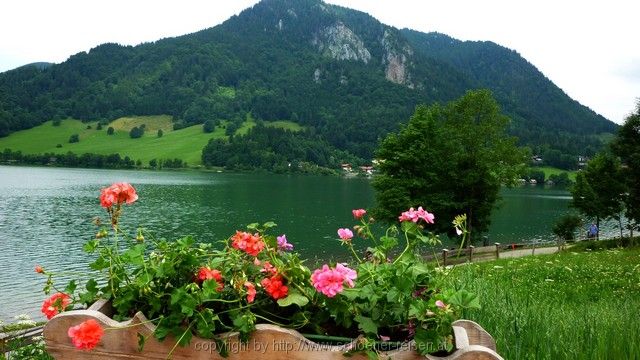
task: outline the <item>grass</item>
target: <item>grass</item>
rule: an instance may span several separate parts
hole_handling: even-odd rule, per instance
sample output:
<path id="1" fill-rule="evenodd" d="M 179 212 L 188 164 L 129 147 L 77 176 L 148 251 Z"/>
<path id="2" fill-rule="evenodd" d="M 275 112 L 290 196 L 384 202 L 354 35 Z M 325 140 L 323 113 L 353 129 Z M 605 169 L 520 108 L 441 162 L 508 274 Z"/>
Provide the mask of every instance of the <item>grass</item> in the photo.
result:
<path id="1" fill-rule="evenodd" d="M 640 359 L 640 261 L 640 247 L 626 250 L 614 249 L 598 251 L 577 252 L 570 250 L 563 253 L 501 260 L 455 267 L 446 278 L 444 286 L 462 287 L 479 294 L 483 309 L 469 312 L 463 316 L 481 324 L 497 341 L 498 353 L 507 359 Z"/>
<path id="2" fill-rule="evenodd" d="M 127 156 L 134 160 L 141 160 L 145 166 L 152 159 L 169 159 L 178 158 L 186 161 L 189 166 L 200 165 L 202 149 L 212 138 L 226 138 L 223 127 L 219 127 L 212 133 L 203 133 L 201 124 L 174 131 L 170 116 L 164 115 L 158 116 L 141 116 L 120 118 L 105 126 L 100 130 L 96 130 L 97 122 L 87 123 L 71 119 L 63 120 L 59 126 L 53 126 L 51 120 L 29 130 L 19 131 L 0 139 L 0 151 L 6 148 L 15 151 L 19 150 L 26 154 L 57 153 L 66 153 L 70 151 L 79 155 L 85 153 L 108 154 L 119 153 L 122 157 Z M 138 139 L 130 139 L 129 134 L 129 129 L 143 124 L 147 127 L 144 136 Z M 286 121 L 276 121 L 267 125 L 296 130 L 303 129 L 297 124 Z M 236 133 L 241 134 L 246 133 L 255 123 L 252 119 L 248 119 Z M 81 142 L 70 144 L 68 138 L 73 134 L 78 134 Z M 109 125 L 115 129 L 114 135 L 109 136 L 106 132 Z M 161 138 L 157 137 L 157 129 L 162 129 L 164 134 Z M 88 124 L 92 129 L 87 129 Z"/>
<path id="3" fill-rule="evenodd" d="M 575 181 L 577 172 L 576 171 L 572 171 L 564 170 L 558 168 L 546 166 L 543 166 L 539 167 L 533 167 L 532 169 L 536 170 L 540 170 L 544 172 L 545 174 L 545 179 L 547 179 L 552 175 L 558 175 L 563 172 L 567 172 L 569 177 L 572 181 Z"/>

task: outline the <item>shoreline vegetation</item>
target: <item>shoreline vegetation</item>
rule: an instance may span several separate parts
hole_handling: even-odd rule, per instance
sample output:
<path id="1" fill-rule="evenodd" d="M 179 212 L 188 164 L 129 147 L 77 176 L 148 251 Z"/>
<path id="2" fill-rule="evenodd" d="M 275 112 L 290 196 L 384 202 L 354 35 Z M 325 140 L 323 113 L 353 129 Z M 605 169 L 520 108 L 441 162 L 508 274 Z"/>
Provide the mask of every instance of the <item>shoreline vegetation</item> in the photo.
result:
<path id="1" fill-rule="evenodd" d="M 87 153 L 79 155 L 71 152 L 64 154 L 45 153 L 41 154 L 24 154 L 20 151 L 14 151 L 6 147 L 0 154 L 0 165 L 13 166 L 33 166 L 40 167 L 100 169 L 123 170 L 156 171 L 168 170 L 173 171 L 231 172 L 236 173 L 269 173 L 280 174 L 287 173 L 340 176 L 346 178 L 370 178 L 372 174 L 363 172 L 344 172 L 344 170 L 321 167 L 314 164 L 304 163 L 300 164 L 294 169 L 282 169 L 278 171 L 259 168 L 247 169 L 242 168 L 228 169 L 222 166 L 193 165 L 178 159 L 158 159 L 150 164 L 143 164 L 126 156 L 124 158 L 117 154 L 106 155 Z M 573 184 L 576 177 L 577 171 L 567 171 L 551 167 L 540 167 L 532 166 L 527 170 L 527 174 L 537 173 L 541 172 L 545 181 L 530 181 L 535 177 L 524 175 L 519 185 L 528 186 L 544 185 L 558 186 L 564 188 Z M 564 181 L 557 181 L 558 175 Z"/>

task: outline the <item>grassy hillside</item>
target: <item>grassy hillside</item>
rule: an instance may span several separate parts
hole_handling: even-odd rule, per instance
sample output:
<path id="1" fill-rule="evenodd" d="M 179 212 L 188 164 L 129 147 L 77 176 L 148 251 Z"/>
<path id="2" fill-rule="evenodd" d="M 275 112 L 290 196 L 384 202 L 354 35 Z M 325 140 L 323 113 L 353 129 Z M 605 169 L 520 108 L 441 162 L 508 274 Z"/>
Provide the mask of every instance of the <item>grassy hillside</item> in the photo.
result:
<path id="1" fill-rule="evenodd" d="M 187 162 L 189 166 L 201 165 L 201 151 L 211 138 L 225 138 L 224 128 L 219 127 L 212 133 L 204 133 L 201 124 L 178 130 L 173 130 L 170 116 L 162 115 L 157 116 L 124 117 L 113 121 L 110 125 L 103 126 L 102 130 L 97 130 L 97 122 L 87 123 L 71 119 L 63 120 L 59 126 L 53 126 L 52 120 L 31 129 L 17 132 L 0 139 L 0 149 L 10 148 L 14 151 L 19 150 L 26 154 L 38 154 L 47 152 L 58 153 L 66 153 L 70 151 L 79 154 L 86 153 L 107 154 L 118 153 L 122 156 L 128 156 L 135 160 L 141 160 L 146 166 L 151 159 L 159 159 L 178 158 Z M 129 130 L 134 127 L 145 124 L 147 130 L 142 138 L 136 139 L 130 139 Z M 297 130 L 302 129 L 299 125 L 285 121 L 273 122 L 271 126 Z M 251 121 L 246 121 L 237 133 L 246 133 L 255 123 Z M 69 143 L 69 137 L 73 134 L 78 134 L 80 139 L 79 143 Z M 111 125 L 115 130 L 114 135 L 107 135 L 107 129 Z M 163 137 L 157 138 L 157 129 L 162 129 L 164 133 Z"/>

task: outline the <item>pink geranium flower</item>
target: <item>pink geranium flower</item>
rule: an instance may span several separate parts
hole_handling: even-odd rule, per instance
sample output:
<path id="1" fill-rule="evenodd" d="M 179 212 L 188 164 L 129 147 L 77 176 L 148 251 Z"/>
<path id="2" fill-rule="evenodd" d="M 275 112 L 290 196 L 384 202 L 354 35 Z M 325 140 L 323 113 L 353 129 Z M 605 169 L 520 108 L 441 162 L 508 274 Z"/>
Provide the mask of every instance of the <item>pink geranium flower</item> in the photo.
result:
<path id="1" fill-rule="evenodd" d="M 316 290 L 322 293 L 328 297 L 333 297 L 343 291 L 345 281 L 349 287 L 354 287 L 354 281 L 357 277 L 357 272 L 341 264 L 337 264 L 335 268 L 331 268 L 326 264 L 320 269 L 315 270 L 311 277 L 312 283 Z"/>
<path id="2" fill-rule="evenodd" d="M 411 221 L 417 223 L 421 219 L 428 223 L 433 224 L 435 216 L 431 213 L 430 213 L 425 210 L 420 206 L 417 211 L 412 207 L 407 211 L 403 212 L 399 217 L 399 221 L 403 222 L 404 221 Z"/>
<path id="3" fill-rule="evenodd" d="M 353 238 L 353 233 L 350 229 L 346 228 L 339 228 L 337 232 L 341 240 L 347 241 Z"/>
<path id="4" fill-rule="evenodd" d="M 366 214 L 366 210 L 362 209 L 355 209 L 351 211 L 355 219 L 360 219 Z"/>
<path id="5" fill-rule="evenodd" d="M 286 234 L 285 236 L 284 234 L 282 235 L 277 237 L 277 246 L 279 250 L 288 251 L 289 251 L 293 250 L 293 246 L 292 244 L 287 242 Z"/>

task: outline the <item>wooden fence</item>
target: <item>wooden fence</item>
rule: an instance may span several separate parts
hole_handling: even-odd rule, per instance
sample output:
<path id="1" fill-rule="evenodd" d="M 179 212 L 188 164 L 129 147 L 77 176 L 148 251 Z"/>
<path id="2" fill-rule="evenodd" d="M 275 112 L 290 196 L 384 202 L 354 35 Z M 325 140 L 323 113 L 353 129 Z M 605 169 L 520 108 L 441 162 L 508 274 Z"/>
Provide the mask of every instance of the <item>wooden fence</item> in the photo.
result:
<path id="1" fill-rule="evenodd" d="M 6 358 L 11 360 L 10 351 L 34 343 L 36 338 L 42 335 L 43 330 L 43 326 L 37 326 L 32 328 L 22 330 L 18 330 L 5 333 L 0 333 L 0 355 L 5 354 L 10 354 Z"/>
<path id="2" fill-rule="evenodd" d="M 443 249 L 441 253 L 433 255 L 427 255 L 426 260 L 438 261 L 441 266 L 445 266 L 469 262 L 475 262 L 499 259 L 502 255 L 508 257 L 524 256 L 528 255 L 535 255 L 536 249 L 554 247 L 563 248 L 565 244 L 554 242 L 541 242 L 537 243 L 515 244 L 505 244 L 495 243 L 495 245 L 478 247 L 472 246 L 460 249 L 459 248 Z M 526 252 L 531 250 L 531 254 Z"/>

